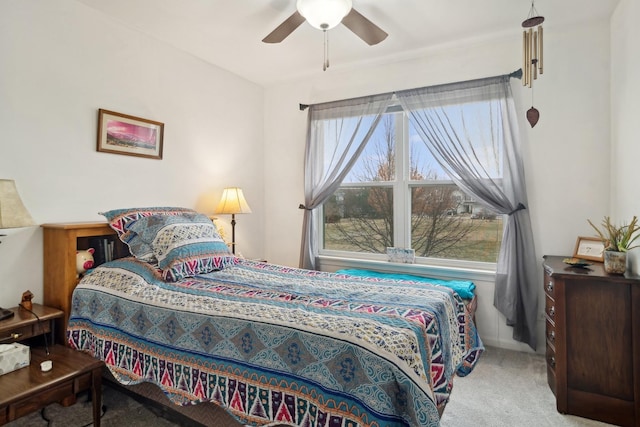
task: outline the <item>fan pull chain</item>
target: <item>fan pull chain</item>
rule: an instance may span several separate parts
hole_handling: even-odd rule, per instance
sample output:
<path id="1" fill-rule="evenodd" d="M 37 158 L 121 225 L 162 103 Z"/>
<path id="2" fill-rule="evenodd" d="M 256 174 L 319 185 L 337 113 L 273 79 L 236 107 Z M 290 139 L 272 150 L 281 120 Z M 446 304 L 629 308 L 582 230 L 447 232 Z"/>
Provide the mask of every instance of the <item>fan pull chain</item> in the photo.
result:
<path id="1" fill-rule="evenodd" d="M 326 71 L 329 66 L 329 58 L 328 60 L 329 53 L 328 34 L 327 29 L 323 30 L 324 36 L 324 56 L 323 71 Z"/>

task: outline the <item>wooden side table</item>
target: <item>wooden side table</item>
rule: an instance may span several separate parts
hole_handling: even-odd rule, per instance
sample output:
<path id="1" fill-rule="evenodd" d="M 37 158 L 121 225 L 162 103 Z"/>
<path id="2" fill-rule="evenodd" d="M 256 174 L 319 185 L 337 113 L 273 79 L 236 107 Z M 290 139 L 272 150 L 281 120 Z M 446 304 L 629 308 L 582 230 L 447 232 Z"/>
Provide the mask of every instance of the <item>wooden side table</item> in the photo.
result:
<path id="1" fill-rule="evenodd" d="M 0 426 L 42 408 L 52 403 L 62 401 L 74 401 L 77 393 L 91 389 L 93 405 L 93 425 L 100 427 L 100 414 L 102 395 L 102 369 L 105 363 L 86 354 L 61 345 L 51 345 L 48 353 L 46 347 L 31 347 L 31 360 L 29 366 L 0 376 Z M 53 325 L 56 318 L 62 316 L 62 311 L 34 304 L 33 310 L 41 320 L 33 322 L 34 314 L 15 308 L 17 314 L 11 319 L 0 321 L 0 336 L 7 342 L 20 341 L 46 333 L 54 335 Z M 45 372 L 41 370 L 40 363 L 46 360 L 52 361 L 52 369 Z"/>
<path id="2" fill-rule="evenodd" d="M 53 308 L 34 303 L 30 311 L 16 307 L 9 309 L 15 313 L 13 317 L 0 321 L 0 343 L 6 343 L 19 342 L 47 334 L 50 336 L 49 344 L 53 345 L 55 336 L 55 320 L 63 317 L 63 311 Z"/>

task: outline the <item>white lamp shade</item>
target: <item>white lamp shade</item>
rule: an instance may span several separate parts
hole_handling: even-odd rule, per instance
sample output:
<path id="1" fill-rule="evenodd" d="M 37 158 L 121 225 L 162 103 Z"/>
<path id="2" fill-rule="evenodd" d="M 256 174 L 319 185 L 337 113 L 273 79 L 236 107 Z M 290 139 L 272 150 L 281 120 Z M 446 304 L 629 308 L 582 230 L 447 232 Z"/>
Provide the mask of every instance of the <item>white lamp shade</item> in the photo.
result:
<path id="1" fill-rule="evenodd" d="M 352 8 L 352 0 L 297 0 L 297 10 L 307 21 L 311 25 L 317 29 L 326 30 L 333 28 L 339 24 Z"/>
<path id="2" fill-rule="evenodd" d="M 24 227 L 32 226 L 36 225 L 22 201 L 18 192 L 14 180 L 0 179 L 0 229 Z"/>
<path id="3" fill-rule="evenodd" d="M 232 214 L 251 213 L 251 210 L 244 196 L 241 188 L 235 187 L 224 188 L 221 199 L 215 211 L 216 214 Z"/>

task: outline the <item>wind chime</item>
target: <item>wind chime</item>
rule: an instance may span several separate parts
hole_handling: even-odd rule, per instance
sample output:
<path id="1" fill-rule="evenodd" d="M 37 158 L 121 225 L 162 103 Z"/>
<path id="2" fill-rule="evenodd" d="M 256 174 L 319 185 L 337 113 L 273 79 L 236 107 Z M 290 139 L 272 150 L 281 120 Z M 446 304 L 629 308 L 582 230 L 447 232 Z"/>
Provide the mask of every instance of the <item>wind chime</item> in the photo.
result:
<path id="1" fill-rule="evenodd" d="M 523 32 L 523 76 L 522 81 L 524 86 L 527 86 L 532 89 L 532 105 L 525 115 L 532 128 L 536 125 L 539 119 L 540 113 L 533 105 L 533 81 L 537 79 L 539 74 L 543 75 L 543 30 L 542 25 L 545 17 L 539 16 L 532 0 L 531 9 L 527 18 L 522 22 Z"/>

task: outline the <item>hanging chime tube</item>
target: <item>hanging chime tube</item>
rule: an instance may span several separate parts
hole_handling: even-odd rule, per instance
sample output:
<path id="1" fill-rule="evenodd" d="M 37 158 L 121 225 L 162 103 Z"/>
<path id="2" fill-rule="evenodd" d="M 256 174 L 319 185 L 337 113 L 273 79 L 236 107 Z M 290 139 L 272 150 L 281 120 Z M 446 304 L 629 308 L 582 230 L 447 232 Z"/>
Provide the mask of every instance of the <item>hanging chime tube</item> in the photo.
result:
<path id="1" fill-rule="evenodd" d="M 532 58 L 533 54 L 532 50 L 532 46 L 533 30 L 529 27 L 527 38 L 528 39 L 527 46 L 527 63 L 528 85 L 530 89 L 532 86 Z"/>
<path id="2" fill-rule="evenodd" d="M 543 75 L 543 27 L 540 25 L 538 29 L 539 49 L 538 61 L 538 65 L 539 73 Z"/>
<path id="3" fill-rule="evenodd" d="M 526 86 L 527 84 L 527 32 L 526 30 L 522 32 L 522 86 Z"/>
<path id="4" fill-rule="evenodd" d="M 533 54 L 532 60 L 533 70 L 532 68 L 533 79 L 536 80 L 538 76 L 537 70 L 538 70 L 537 66 L 538 54 L 538 35 L 537 31 L 533 31 L 533 50 L 532 48 Z"/>

